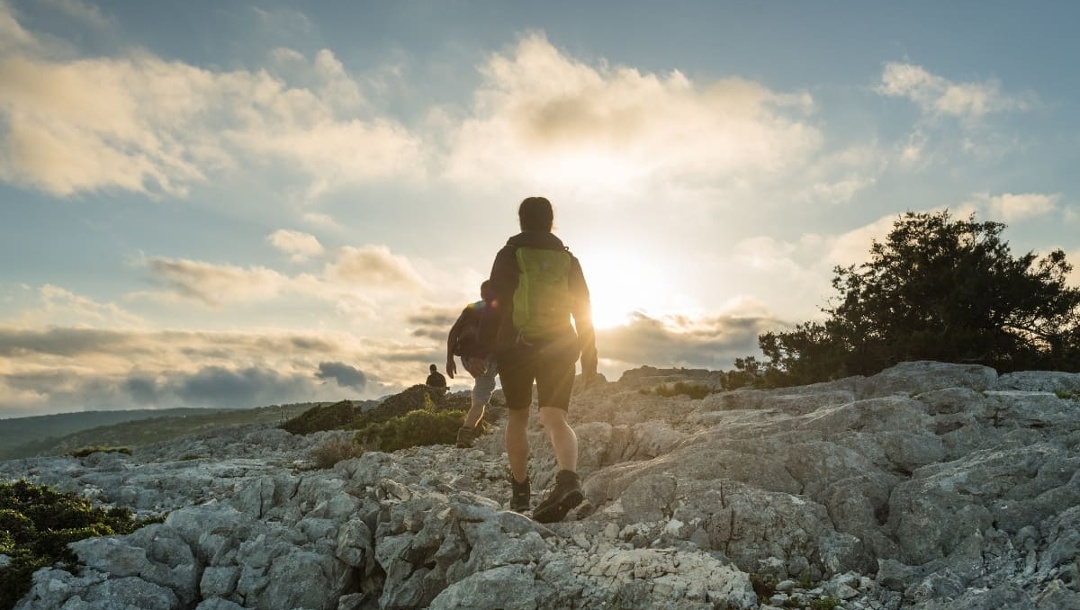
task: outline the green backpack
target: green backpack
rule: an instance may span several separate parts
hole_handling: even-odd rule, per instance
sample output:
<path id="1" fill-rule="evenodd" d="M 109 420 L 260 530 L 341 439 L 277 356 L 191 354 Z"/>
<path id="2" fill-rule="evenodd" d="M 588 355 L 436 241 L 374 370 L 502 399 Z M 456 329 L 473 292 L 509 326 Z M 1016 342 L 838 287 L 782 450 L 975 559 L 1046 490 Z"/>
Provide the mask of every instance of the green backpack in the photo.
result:
<path id="1" fill-rule="evenodd" d="M 524 247 L 520 247 L 515 251 L 519 272 L 518 284 L 513 296 L 513 323 L 518 332 L 527 340 L 551 338 L 573 331 L 570 321 L 574 298 L 569 289 L 568 275 L 571 264 L 571 257 L 568 251 Z"/>

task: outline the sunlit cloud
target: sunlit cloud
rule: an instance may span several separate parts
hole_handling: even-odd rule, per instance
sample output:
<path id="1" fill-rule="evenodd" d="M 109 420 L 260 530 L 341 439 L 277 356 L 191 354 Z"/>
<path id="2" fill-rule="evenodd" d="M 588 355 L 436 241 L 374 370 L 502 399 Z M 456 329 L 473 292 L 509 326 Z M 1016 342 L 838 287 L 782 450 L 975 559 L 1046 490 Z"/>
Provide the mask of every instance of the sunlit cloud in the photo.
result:
<path id="1" fill-rule="evenodd" d="M 628 66 L 588 65 L 571 58 L 549 43 L 542 34 L 527 35 L 509 53 L 493 55 L 481 68 L 484 80 L 474 99 L 472 115 L 455 134 L 447 169 L 451 179 L 484 185 L 495 178 L 542 182 L 550 188 L 560 183 L 596 183 L 613 187 L 637 184 L 647 178 L 660 177 L 689 180 L 711 180 L 747 173 L 772 173 L 801 162 L 820 145 L 821 133 L 802 119 L 814 108 L 809 94 L 778 94 L 759 84 L 736 78 L 698 84 L 676 70 L 666 74 L 644 73 Z"/>
<path id="2" fill-rule="evenodd" d="M 196 301 L 211 307 L 218 307 L 230 303 L 240 303 L 268 299 L 281 293 L 288 286 L 289 278 L 278 272 L 264 267 L 242 267 L 230 265 L 220 265 L 184 259 L 155 258 L 148 261 L 148 265 L 156 280 L 166 286 L 170 293 L 179 297 Z"/>
<path id="3" fill-rule="evenodd" d="M 0 417 L 23 415 L 48 404 L 51 412 L 100 409 L 177 407 L 181 406 L 248 407 L 296 402 L 378 397 L 421 381 L 433 351 L 415 345 L 356 338 L 346 334 L 286 332 L 124 331 L 112 329 L 20 329 L 0 325 Z M 370 362 L 363 369 L 349 362 Z"/>
<path id="4" fill-rule="evenodd" d="M 887 62 L 884 67 L 879 84 L 874 89 L 883 96 L 906 98 L 918 105 L 924 113 L 971 119 L 976 119 L 991 113 L 1014 110 L 1027 110 L 1033 106 L 1032 94 L 1016 95 L 1002 92 L 1000 83 L 995 80 L 979 82 L 955 82 L 931 73 L 921 66 L 898 62 Z"/>
<path id="5" fill-rule="evenodd" d="M 297 296 L 316 301 L 333 302 L 343 313 L 375 315 L 380 302 L 417 294 L 427 288 L 427 283 L 406 257 L 392 253 L 386 246 L 370 245 L 360 247 L 346 246 L 334 250 L 320 274 L 302 273 L 291 275 L 263 266 L 240 266 L 161 257 L 150 257 L 142 262 L 151 274 L 151 279 L 165 290 L 134 293 L 128 298 L 147 298 L 162 301 L 190 301 L 216 310 L 226 306 L 269 301 L 287 296 Z M 313 236 L 297 232 L 279 231 L 271 235 L 270 242 L 281 250 L 305 257 L 324 252 Z"/>
<path id="6" fill-rule="evenodd" d="M 325 249 L 315 236 L 309 234 L 296 231 L 282 229 L 274 232 L 267 237 L 267 241 L 277 249 L 289 255 L 294 262 L 302 262 L 322 254 Z"/>
<path id="7" fill-rule="evenodd" d="M 273 163 L 308 180 L 305 196 L 310 199 L 339 186 L 423 172 L 419 138 L 388 118 L 364 118 L 365 103 L 358 84 L 329 50 L 322 50 L 310 61 L 297 53 L 275 53 L 279 63 L 300 63 L 302 68 L 293 70 L 304 85 L 295 85 L 284 76 L 267 70 L 211 70 L 161 58 L 144 51 L 118 56 L 62 61 L 31 50 L 36 40 L 0 5 L 0 39 L 13 42 L 0 43 L 0 120 L 8 125 L 0 140 L 0 180 L 66 197 L 80 192 L 113 189 L 155 195 L 184 196 L 191 187 L 218 173 L 232 171 L 244 163 Z M 83 5 L 63 0 L 72 9 Z"/>
<path id="8" fill-rule="evenodd" d="M 601 358 L 639 366 L 645 364 L 653 365 L 729 369 L 733 366 L 734 359 L 759 353 L 757 342 L 758 335 L 781 326 L 781 322 L 763 311 L 729 311 L 718 315 L 701 317 L 667 316 L 654 317 L 638 312 L 626 325 L 598 331 L 597 338 Z"/>
<path id="9" fill-rule="evenodd" d="M 1056 210 L 1061 199 L 1060 194 L 1024 193 L 1020 194 L 1004 193 L 1000 195 L 991 195 L 984 193 L 975 196 L 974 203 L 984 208 L 990 217 L 1009 223 L 1040 216 L 1048 214 Z"/>
<path id="10" fill-rule="evenodd" d="M 361 247 L 344 247 L 338 250 L 336 261 L 328 265 L 325 271 L 325 277 L 330 280 L 349 284 L 363 290 L 391 288 L 401 288 L 412 290 L 423 287 L 426 283 L 405 257 L 393 254 L 386 246 L 365 246 Z"/>
<path id="11" fill-rule="evenodd" d="M 90 327 L 107 326 L 119 328 L 133 328 L 145 326 L 146 322 L 142 317 L 114 303 L 98 301 L 51 284 L 46 284 L 39 287 L 23 287 L 32 300 L 32 304 L 11 320 L 12 324 L 23 329 L 41 326 L 57 326 Z"/>

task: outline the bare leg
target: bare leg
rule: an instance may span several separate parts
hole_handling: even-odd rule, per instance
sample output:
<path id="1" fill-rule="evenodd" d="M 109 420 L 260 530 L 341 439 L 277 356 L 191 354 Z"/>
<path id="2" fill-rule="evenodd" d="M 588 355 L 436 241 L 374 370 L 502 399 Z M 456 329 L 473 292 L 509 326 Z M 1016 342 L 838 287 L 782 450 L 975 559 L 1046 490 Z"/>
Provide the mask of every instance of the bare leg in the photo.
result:
<path id="1" fill-rule="evenodd" d="M 463 427 L 474 428 L 484 415 L 487 404 L 496 385 L 495 379 L 497 372 L 496 363 L 492 358 L 483 363 L 484 372 L 475 377 L 474 387 L 472 393 L 471 409 L 466 416 Z"/>
<path id="2" fill-rule="evenodd" d="M 529 408 L 509 410 L 505 434 L 505 445 L 512 476 L 517 481 L 522 482 L 528 477 L 528 470 L 529 445 L 527 433 L 527 427 L 529 415 Z"/>
<path id="3" fill-rule="evenodd" d="M 559 469 L 577 472 L 578 445 L 576 434 L 567 421 L 567 412 L 562 409 L 550 407 L 540 407 L 540 420 L 549 436 Z"/>

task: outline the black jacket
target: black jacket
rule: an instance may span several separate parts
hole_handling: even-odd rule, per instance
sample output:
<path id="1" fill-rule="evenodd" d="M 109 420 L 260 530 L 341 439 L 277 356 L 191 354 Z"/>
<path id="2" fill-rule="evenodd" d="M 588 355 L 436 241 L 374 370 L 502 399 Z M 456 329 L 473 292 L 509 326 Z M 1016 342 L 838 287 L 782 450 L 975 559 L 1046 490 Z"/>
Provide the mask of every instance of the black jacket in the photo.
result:
<path id="1" fill-rule="evenodd" d="M 569 252 L 558 237 L 547 231 L 525 231 L 510 238 L 507 243 L 497 254 L 490 273 L 490 279 L 495 298 L 493 303 L 499 316 L 498 349 L 504 349 L 514 344 L 518 338 L 513 325 L 513 294 L 517 287 L 519 272 L 516 256 L 517 247 L 542 248 Z M 573 325 L 580 351 L 583 370 L 596 371 L 598 357 L 595 342 L 595 331 L 592 323 L 590 295 L 578 258 L 570 254 L 571 260 L 568 281 L 571 294 L 575 297 L 572 311 Z"/>

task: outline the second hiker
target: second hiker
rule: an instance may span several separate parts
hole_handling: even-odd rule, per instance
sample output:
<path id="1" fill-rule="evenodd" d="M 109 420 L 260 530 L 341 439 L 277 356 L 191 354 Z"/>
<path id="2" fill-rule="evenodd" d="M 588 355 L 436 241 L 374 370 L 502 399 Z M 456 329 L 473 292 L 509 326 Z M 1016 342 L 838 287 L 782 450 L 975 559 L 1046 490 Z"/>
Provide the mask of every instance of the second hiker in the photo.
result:
<path id="1" fill-rule="evenodd" d="M 508 411 L 505 442 L 511 474 L 511 510 L 522 511 L 530 507 L 531 491 L 528 470 L 529 449 L 527 429 L 534 380 L 537 388 L 540 420 L 552 445 L 558 468 L 555 487 L 533 510 L 532 517 L 539 522 L 558 522 L 583 500 L 577 469 L 578 448 L 577 437 L 567 419 L 577 360 L 581 359 L 583 381 L 587 384 L 596 377 L 598 361 L 588 288 L 579 262 L 552 232 L 553 210 L 550 202 L 544 197 L 529 197 L 522 201 L 518 210 L 520 233 L 511 237 L 495 257 L 490 276 L 499 322 L 496 347 L 496 361 Z"/>
<path id="2" fill-rule="evenodd" d="M 447 342 L 446 371 L 452 380 L 458 371 L 453 356 L 459 356 L 465 369 L 473 376 L 475 381 L 471 397 L 471 407 L 457 435 L 457 447 L 462 448 L 472 447 L 481 430 L 480 426 L 488 402 L 495 388 L 497 369 L 494 353 L 494 335 L 498 330 L 492 303 L 493 298 L 490 281 L 484 281 L 481 285 L 481 300 L 470 304 L 464 308 L 449 332 Z"/>

